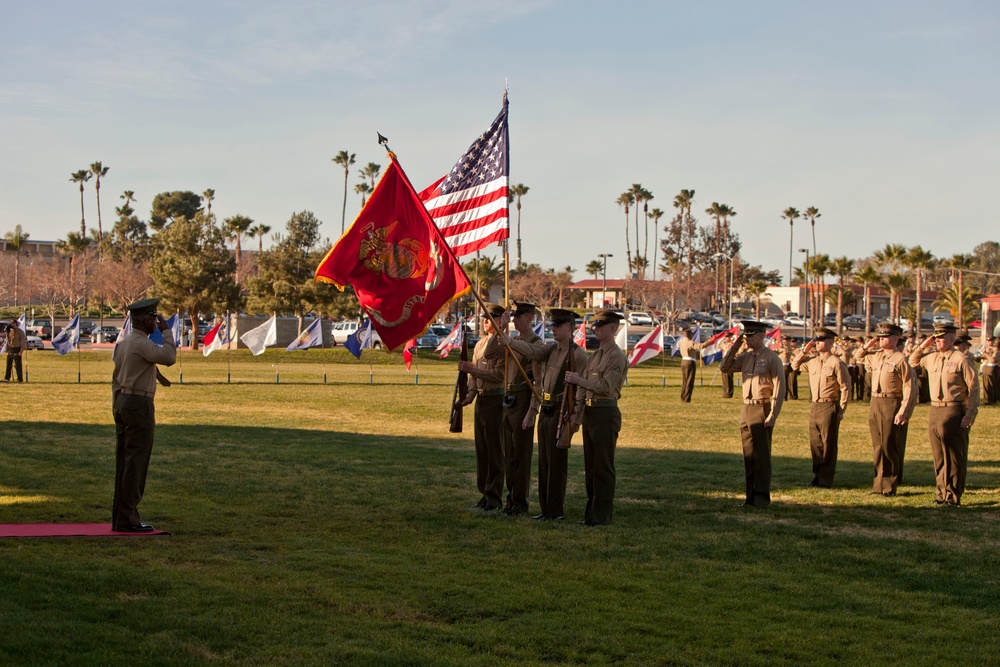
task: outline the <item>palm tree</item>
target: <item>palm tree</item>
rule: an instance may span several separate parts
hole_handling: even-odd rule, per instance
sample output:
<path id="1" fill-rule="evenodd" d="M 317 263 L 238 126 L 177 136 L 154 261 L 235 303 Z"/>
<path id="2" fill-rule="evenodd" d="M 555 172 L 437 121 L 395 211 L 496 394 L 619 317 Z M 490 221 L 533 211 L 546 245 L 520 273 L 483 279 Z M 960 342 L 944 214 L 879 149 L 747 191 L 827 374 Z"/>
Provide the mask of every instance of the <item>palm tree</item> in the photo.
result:
<path id="1" fill-rule="evenodd" d="M 865 309 L 864 313 L 865 319 L 865 336 L 871 336 L 871 316 L 870 297 L 871 287 L 880 283 L 881 277 L 877 270 L 873 266 L 869 265 L 854 274 L 854 279 L 864 287 L 864 303 Z"/>
<path id="2" fill-rule="evenodd" d="M 59 253 L 69 257 L 70 263 L 70 286 L 76 286 L 75 274 L 76 270 L 76 262 L 77 256 L 88 250 L 91 246 L 91 240 L 85 236 L 73 232 L 69 232 L 65 240 L 60 240 L 56 242 L 55 247 Z"/>
<path id="3" fill-rule="evenodd" d="M 372 191 L 372 189 L 367 182 L 363 181 L 354 186 L 354 191 L 359 194 L 360 194 L 362 199 L 361 206 L 363 209 L 366 203 L 368 194 Z"/>
<path id="4" fill-rule="evenodd" d="M 223 229 L 227 238 L 235 242 L 235 256 L 238 275 L 238 273 L 241 257 L 241 239 L 255 222 L 249 217 L 238 214 L 223 220 Z"/>
<path id="5" fill-rule="evenodd" d="M 639 256 L 637 255 L 633 261 L 633 268 L 637 275 L 639 280 L 645 280 L 645 272 L 648 267 L 647 261 L 645 257 Z"/>
<path id="6" fill-rule="evenodd" d="M 632 197 L 630 191 L 623 192 L 617 199 L 616 203 L 620 206 L 624 207 L 625 218 L 626 222 L 626 245 L 627 265 L 631 271 L 632 262 L 631 257 L 629 238 L 630 233 L 629 228 L 629 209 L 632 202 Z"/>
<path id="7" fill-rule="evenodd" d="M 914 320 L 914 330 L 916 337 L 921 335 L 921 321 L 922 306 L 921 302 L 922 290 L 922 274 L 924 269 L 930 269 L 934 267 L 935 259 L 932 253 L 924 250 L 921 246 L 917 245 L 909 249 L 904 262 L 911 270 L 915 276 L 915 304 L 917 316 Z"/>
<path id="8" fill-rule="evenodd" d="M 80 198 L 81 204 L 81 235 L 86 236 L 86 230 L 84 208 L 84 183 L 89 180 L 91 176 L 91 172 L 87 170 L 79 170 L 71 174 L 70 182 L 79 183 Z"/>
<path id="9" fill-rule="evenodd" d="M 204 192 L 201 196 L 201 200 L 205 202 L 206 211 L 206 215 L 210 222 L 212 222 L 212 203 L 215 198 L 215 193 L 214 189 L 208 188 Z"/>
<path id="10" fill-rule="evenodd" d="M 815 326 L 822 326 L 824 315 L 825 276 L 830 270 L 831 258 L 826 254 L 821 254 L 809 258 L 808 266 L 806 267 L 808 276 L 815 276 L 815 281 L 811 289 L 811 301 L 813 317 L 812 320 Z"/>
<path id="11" fill-rule="evenodd" d="M 837 277 L 838 282 L 836 310 L 836 330 L 839 336 L 842 332 L 843 326 L 843 304 L 845 296 L 845 284 L 846 278 L 854 272 L 855 261 L 846 257 L 840 257 L 829 262 L 829 272 L 833 275 Z"/>
<path id="12" fill-rule="evenodd" d="M 563 292 L 565 288 L 573 282 L 573 273 L 576 271 L 570 266 L 566 266 L 564 270 L 556 273 L 553 269 L 549 271 L 553 288 L 558 290 L 558 307 L 562 309 L 563 303 Z"/>
<path id="13" fill-rule="evenodd" d="M 516 267 L 520 267 L 522 263 L 520 226 L 521 220 L 521 198 L 529 192 L 529 187 L 519 183 L 510 188 L 508 198 L 509 201 L 516 201 L 517 219 L 517 233 L 516 248 L 517 252 L 516 261 Z"/>
<path id="14" fill-rule="evenodd" d="M 367 178 L 371 187 L 371 191 L 373 191 L 375 186 L 375 180 L 380 176 L 381 166 L 375 163 L 371 162 L 366 166 L 359 170 L 359 174 L 363 179 Z"/>
<path id="15" fill-rule="evenodd" d="M 100 202 L 100 196 L 101 178 L 105 176 L 109 172 L 109 167 L 104 167 L 100 161 L 90 164 L 90 171 L 95 178 L 95 187 L 97 204 L 98 220 L 98 239 L 99 245 L 103 238 L 103 232 L 101 211 Z"/>
<path id="16" fill-rule="evenodd" d="M 819 209 L 814 206 L 810 206 L 804 213 L 804 217 L 810 221 L 812 234 L 813 248 L 814 257 L 817 253 L 815 235 L 815 219 L 821 216 Z"/>
<path id="17" fill-rule="evenodd" d="M 653 197 L 652 193 L 640 184 L 633 184 L 629 191 L 635 206 L 635 220 L 636 242 L 637 249 L 636 256 L 639 257 L 638 248 L 639 240 L 638 216 L 640 203 L 642 203 L 645 217 L 644 251 L 642 257 L 646 260 L 645 264 L 648 265 L 648 203 Z"/>
<path id="18" fill-rule="evenodd" d="M 13 248 L 15 252 L 14 300 L 15 308 L 19 302 L 19 271 L 20 253 L 27 243 L 30 234 L 24 232 L 22 226 L 18 223 L 13 231 L 5 233 L 4 237 L 8 248 Z"/>
<path id="19" fill-rule="evenodd" d="M 247 230 L 249 236 L 258 238 L 258 255 L 262 254 L 262 238 L 271 231 L 271 227 L 264 224 L 257 224 Z"/>
<path id="20" fill-rule="evenodd" d="M 344 194 L 342 212 L 342 226 L 341 235 L 345 232 L 346 213 L 346 203 L 349 172 L 350 168 L 355 162 L 356 155 L 347 151 L 342 150 L 331 160 L 344 168 Z"/>
<path id="21" fill-rule="evenodd" d="M 965 321 L 970 321 L 976 318 L 978 309 L 975 302 L 980 296 L 974 289 L 963 286 L 960 291 L 957 285 L 952 285 L 939 293 L 938 297 L 933 303 L 934 312 L 945 310 L 953 316 L 956 326 L 962 327 Z"/>
<path id="22" fill-rule="evenodd" d="M 895 271 L 884 277 L 883 282 L 885 286 L 890 292 L 890 317 L 898 326 L 901 316 L 900 309 L 901 292 L 909 286 L 909 276 L 901 272 Z"/>
<path id="23" fill-rule="evenodd" d="M 126 190 L 120 197 L 120 199 L 124 200 L 124 206 L 129 207 L 131 203 L 135 202 L 135 195 L 134 191 Z"/>
<path id="24" fill-rule="evenodd" d="M 875 251 L 874 256 L 876 263 L 887 273 L 892 273 L 897 272 L 901 269 L 908 252 L 906 246 L 899 244 L 888 244 L 881 250 Z"/>
<path id="25" fill-rule="evenodd" d="M 653 208 L 649 213 L 649 217 L 652 218 L 654 226 L 654 255 L 659 255 L 659 245 L 658 238 L 659 222 L 665 213 L 660 208 Z M 653 280 L 657 280 L 657 269 L 656 256 L 654 256 L 653 269 Z"/>
<path id="26" fill-rule="evenodd" d="M 793 207 L 786 208 L 781 217 L 788 220 L 790 227 L 789 273 L 789 286 L 791 286 L 792 274 L 793 252 L 793 224 L 795 220 L 801 217 L 799 212 Z"/>
<path id="27" fill-rule="evenodd" d="M 966 291 L 964 287 L 964 271 L 972 268 L 972 259 L 969 255 L 961 254 L 954 254 L 951 259 L 947 260 L 947 266 L 952 269 L 953 273 L 957 272 L 957 286 L 958 288 L 956 293 L 958 301 L 956 309 L 957 315 L 955 322 L 957 327 L 963 327 L 965 322 L 966 306 L 964 302 Z"/>
<path id="28" fill-rule="evenodd" d="M 745 287 L 745 290 L 748 295 L 755 299 L 755 318 L 759 319 L 760 315 L 760 305 L 761 297 L 767 293 L 768 283 L 763 280 L 754 280 L 747 283 Z"/>
<path id="29" fill-rule="evenodd" d="M 603 270 L 603 264 L 601 260 L 592 260 L 587 264 L 586 268 L 586 272 L 591 275 L 592 275 L 595 280 L 599 277 Z"/>
<path id="30" fill-rule="evenodd" d="M 464 266 L 466 270 L 467 274 L 476 276 L 474 283 L 480 294 L 483 298 L 488 300 L 490 289 L 497 279 L 503 272 L 503 265 L 496 263 L 493 257 L 485 257 L 468 261 Z"/>
<path id="31" fill-rule="evenodd" d="M 686 234 L 687 256 L 686 299 L 686 305 L 690 308 L 691 300 L 691 287 L 693 256 L 693 237 L 696 230 L 690 215 L 692 206 L 694 202 L 695 190 L 682 189 L 679 194 L 674 197 L 673 206 L 679 210 L 682 218 L 682 233 Z"/>

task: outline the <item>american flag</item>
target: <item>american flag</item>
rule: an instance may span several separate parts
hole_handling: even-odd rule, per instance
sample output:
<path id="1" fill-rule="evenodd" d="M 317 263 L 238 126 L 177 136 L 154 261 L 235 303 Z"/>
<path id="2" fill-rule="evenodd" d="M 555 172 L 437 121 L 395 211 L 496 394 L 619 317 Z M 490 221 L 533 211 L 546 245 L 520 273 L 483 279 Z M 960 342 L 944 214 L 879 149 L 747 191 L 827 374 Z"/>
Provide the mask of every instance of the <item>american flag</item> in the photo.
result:
<path id="1" fill-rule="evenodd" d="M 509 181 L 508 105 L 505 94 L 502 110 L 485 133 L 477 138 L 448 174 L 418 194 L 456 256 L 464 256 L 509 237 L 508 197 Z"/>

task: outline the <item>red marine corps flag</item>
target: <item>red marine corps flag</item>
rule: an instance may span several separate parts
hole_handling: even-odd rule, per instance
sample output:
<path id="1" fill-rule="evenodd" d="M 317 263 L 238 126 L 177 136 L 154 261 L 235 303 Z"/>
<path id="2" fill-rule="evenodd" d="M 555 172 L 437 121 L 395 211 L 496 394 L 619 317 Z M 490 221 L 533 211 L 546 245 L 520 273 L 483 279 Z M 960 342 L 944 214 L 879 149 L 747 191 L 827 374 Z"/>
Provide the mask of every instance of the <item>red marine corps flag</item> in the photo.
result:
<path id="1" fill-rule="evenodd" d="M 470 282 L 392 153 L 391 162 L 358 217 L 321 262 L 315 272 L 316 280 L 332 283 L 342 290 L 348 284 L 353 286 L 360 304 L 369 316 L 384 345 L 391 351 L 423 333 L 440 309 L 454 299 L 470 291 Z"/>

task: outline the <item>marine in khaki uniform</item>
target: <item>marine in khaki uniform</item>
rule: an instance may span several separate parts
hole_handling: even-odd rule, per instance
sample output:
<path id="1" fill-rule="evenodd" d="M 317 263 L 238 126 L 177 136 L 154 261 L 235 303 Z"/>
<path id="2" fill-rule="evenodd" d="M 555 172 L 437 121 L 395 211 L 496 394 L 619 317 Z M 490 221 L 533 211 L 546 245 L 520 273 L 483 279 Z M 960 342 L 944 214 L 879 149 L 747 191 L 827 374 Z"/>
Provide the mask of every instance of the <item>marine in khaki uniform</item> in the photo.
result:
<path id="1" fill-rule="evenodd" d="M 557 447 L 557 434 L 567 369 L 567 353 L 573 353 L 573 369 L 581 371 L 587 367 L 589 358 L 585 350 L 572 342 L 573 331 L 576 314 L 572 311 L 561 309 L 551 309 L 548 315 L 551 322 L 554 341 L 540 346 L 502 336 L 499 343 L 509 345 L 511 349 L 531 360 L 534 364 L 536 385 L 543 400 L 539 401 L 533 396 L 523 424 L 530 424 L 538 415 L 538 499 L 541 512 L 531 518 L 537 520 L 563 520 L 565 514 L 564 505 L 566 492 L 569 449 Z M 571 412 L 576 406 L 568 406 Z"/>
<path id="2" fill-rule="evenodd" d="M 997 338 L 989 337 L 981 352 L 980 360 L 982 363 L 982 400 L 985 405 L 992 405 L 996 403 L 998 399 L 998 356 Z"/>
<path id="3" fill-rule="evenodd" d="M 590 358 L 584 372 L 566 372 L 565 382 L 578 385 L 577 404 L 573 420 L 576 425 L 582 424 L 587 502 L 583 524 L 592 526 L 611 523 L 616 485 L 615 450 L 621 423 L 621 413 L 618 407 L 621 389 L 628 370 L 627 357 L 614 341 L 621 318 L 615 311 L 603 310 L 597 312 L 592 327 L 600 345 Z"/>
<path id="4" fill-rule="evenodd" d="M 773 428 L 785 399 L 786 389 L 786 374 L 778 355 L 764 345 L 767 325 L 756 322 L 745 322 L 744 333 L 740 335 L 724 358 L 721 367 L 722 372 L 741 372 L 743 405 L 739 422 L 744 459 L 746 483 L 746 496 L 743 506 L 768 506 L 770 501 L 771 465 L 771 444 Z M 746 352 L 739 353 L 745 341 L 748 348 Z"/>
<path id="5" fill-rule="evenodd" d="M 22 353 L 26 346 L 26 335 L 14 321 L 7 325 L 6 335 L 7 334 L 6 346 L 7 350 L 6 371 L 3 382 L 8 382 L 12 380 L 12 370 L 16 371 L 16 382 L 23 382 L 22 365 Z"/>
<path id="6" fill-rule="evenodd" d="M 118 343 L 112 355 L 114 366 L 112 381 L 114 419 L 116 428 L 116 467 L 112 519 L 112 529 L 121 532 L 150 532 L 152 527 L 142 523 L 137 507 L 142 498 L 152 449 L 155 424 L 154 399 L 158 374 L 157 365 L 172 366 L 176 359 L 176 347 L 170 327 L 156 311 L 159 299 L 144 299 L 128 306 L 133 328 L 128 337 Z M 162 346 L 150 341 L 148 337 L 156 328 L 162 332 L 164 341 Z"/>
<path id="7" fill-rule="evenodd" d="M 528 493 L 530 489 L 531 465 L 533 450 L 534 412 L 530 421 L 526 419 L 532 399 L 532 393 L 529 383 L 533 384 L 539 371 L 522 352 L 505 350 L 499 343 L 501 337 L 506 337 L 508 314 L 513 321 L 518 335 L 517 340 L 530 347 L 544 349 L 544 344 L 541 338 L 534 333 L 532 326 L 533 317 L 539 312 L 534 305 L 526 302 L 513 302 L 514 309 L 512 313 L 505 313 L 500 322 L 502 331 L 500 335 L 490 337 L 484 356 L 503 365 L 505 391 L 502 415 L 501 436 L 505 458 L 505 474 L 508 493 L 504 513 L 513 517 L 528 512 Z M 514 360 L 506 355 L 515 355 L 520 365 L 529 376 L 525 379 Z"/>
<path id="8" fill-rule="evenodd" d="M 810 486 L 826 488 L 832 487 L 837 463 L 839 427 L 850 397 L 850 379 L 847 366 L 841 358 L 833 354 L 835 332 L 827 328 L 818 328 L 814 339 L 794 355 L 791 366 L 796 372 L 804 366 L 808 372 L 811 402 L 810 408 L 809 429 L 813 476 Z"/>
<path id="9" fill-rule="evenodd" d="M 686 329 L 681 332 L 681 337 L 676 343 L 681 355 L 681 371 L 682 375 L 681 386 L 681 402 L 690 402 L 692 397 L 695 379 L 696 367 L 696 358 L 694 355 L 695 351 L 701 350 L 704 346 L 704 344 L 693 341 L 690 330 Z"/>
<path id="10" fill-rule="evenodd" d="M 488 511 L 501 510 L 505 471 L 504 451 L 501 436 L 501 423 L 503 414 L 504 382 L 502 360 L 487 359 L 485 355 L 486 350 L 496 332 L 490 319 L 484 316 L 481 324 L 485 334 L 475 345 L 472 361 L 468 362 L 458 361 L 458 369 L 470 375 L 469 390 L 462 403 L 469 406 L 475 399 L 474 420 L 474 436 L 476 456 L 477 486 L 482 498 L 472 507 Z M 490 314 L 496 319 L 500 319 L 506 309 L 496 304 L 486 304 Z"/>
<path id="11" fill-rule="evenodd" d="M 882 323 L 878 327 L 873 338 L 857 350 L 856 357 L 859 364 L 863 365 L 871 382 L 871 401 L 869 411 L 869 427 L 872 441 L 874 474 L 872 494 L 890 496 L 895 495 L 898 486 L 901 482 L 903 463 L 905 455 L 905 429 L 917 400 L 917 385 L 915 376 L 908 364 L 905 355 L 897 349 L 902 329 L 892 323 Z"/>
<path id="12" fill-rule="evenodd" d="M 855 401 L 857 388 L 860 379 L 856 357 L 856 353 L 858 346 L 856 342 L 849 336 L 845 336 L 840 343 L 840 356 L 846 365 L 851 383 L 851 399 Z"/>
<path id="13" fill-rule="evenodd" d="M 732 372 L 720 372 L 722 380 L 723 394 L 723 398 L 732 398 L 734 391 L 734 377 Z M 727 333 L 718 344 L 719 349 L 723 356 L 729 351 L 733 344 L 734 338 L 731 333 Z"/>
<path id="14" fill-rule="evenodd" d="M 786 394 L 785 399 L 798 400 L 798 393 L 797 374 L 791 369 L 791 360 L 795 352 L 793 342 L 790 336 L 782 336 L 782 342 L 780 347 L 775 351 L 782 365 L 785 376 Z"/>
<path id="15" fill-rule="evenodd" d="M 967 356 L 954 347 L 956 332 L 954 325 L 935 325 L 932 341 L 937 351 L 928 353 L 931 338 L 911 353 L 909 361 L 912 367 L 920 366 L 927 371 L 931 403 L 929 418 L 929 436 L 937 483 L 935 502 L 959 506 L 965 485 L 968 459 L 969 432 L 976 419 L 980 397 L 978 374 Z"/>

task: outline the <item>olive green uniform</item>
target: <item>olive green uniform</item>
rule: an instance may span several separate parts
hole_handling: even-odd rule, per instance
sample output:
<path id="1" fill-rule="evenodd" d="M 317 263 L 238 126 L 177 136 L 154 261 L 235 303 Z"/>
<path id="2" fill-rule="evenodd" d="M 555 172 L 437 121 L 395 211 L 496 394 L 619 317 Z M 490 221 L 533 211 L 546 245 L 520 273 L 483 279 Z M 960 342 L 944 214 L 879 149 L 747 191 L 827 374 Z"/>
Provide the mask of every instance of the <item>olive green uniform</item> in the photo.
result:
<path id="1" fill-rule="evenodd" d="M 511 348 L 524 355 L 534 363 L 536 385 L 542 398 L 541 403 L 532 395 L 528 415 L 538 415 L 538 498 L 541 516 L 545 518 L 559 518 L 565 515 L 564 505 L 567 481 L 569 449 L 557 447 L 557 434 L 565 384 L 564 375 L 568 369 L 566 364 L 567 350 L 571 350 L 573 355 L 573 369 L 582 375 L 589 361 L 587 352 L 571 341 L 562 345 L 552 342 L 539 346 L 514 339 L 510 344 Z"/>
<path id="2" fill-rule="evenodd" d="M 162 346 L 150 341 L 146 334 L 134 328 L 128 337 L 118 343 L 113 353 L 114 369 L 112 380 L 113 400 L 113 412 L 116 429 L 116 467 L 112 521 L 113 530 L 125 530 L 142 524 L 137 507 L 142 498 L 153 444 L 155 422 L 154 399 L 156 388 L 157 364 L 172 366 L 176 359 L 176 348 L 170 328 L 163 331 L 164 342 Z"/>
<path id="3" fill-rule="evenodd" d="M 19 327 L 15 326 L 7 332 L 7 355 L 5 380 L 9 382 L 12 378 L 12 370 L 16 371 L 16 376 L 17 382 L 23 382 L 22 367 L 22 352 L 26 345 L 26 337 L 24 332 Z"/>
<path id="4" fill-rule="evenodd" d="M 582 391 L 577 391 L 576 423 L 583 425 L 583 437 L 587 502 L 584 521 L 590 524 L 608 524 L 612 523 L 613 503 L 616 488 L 615 449 L 621 425 L 621 413 L 617 405 L 623 383 L 627 375 L 628 363 L 624 353 L 613 341 L 601 346 L 590 358 L 578 384 Z"/>
<path id="5" fill-rule="evenodd" d="M 486 359 L 485 352 L 495 334 L 491 334 L 482 338 L 476 343 L 471 363 L 475 368 L 467 372 L 470 376 L 470 391 L 474 391 L 477 395 L 474 412 L 474 431 L 477 477 L 477 487 L 482 496 L 477 506 L 491 510 L 501 508 L 505 473 L 504 449 L 501 434 L 504 395 L 502 359 Z"/>
<path id="6" fill-rule="evenodd" d="M 741 372 L 743 405 L 739 422 L 745 467 L 747 505 L 766 506 L 770 503 L 772 427 L 766 427 L 765 423 L 769 417 L 777 418 L 786 397 L 786 373 L 781 361 L 776 353 L 765 346 L 756 351 L 750 349 L 740 354 L 734 354 L 738 348 L 734 345 L 723 360 L 721 371 Z"/>
<path id="7" fill-rule="evenodd" d="M 929 417 L 929 436 L 936 477 L 936 490 L 935 501 L 958 505 L 964 491 L 968 462 L 969 428 L 962 428 L 961 423 L 964 417 L 974 420 L 978 411 L 980 396 L 978 374 L 966 355 L 954 348 L 946 352 L 933 352 L 926 355 L 922 348 L 917 348 L 910 354 L 910 366 L 926 369 L 931 402 Z"/>
<path id="8" fill-rule="evenodd" d="M 491 336 L 485 352 L 485 357 L 505 366 L 505 393 L 502 412 L 501 437 L 505 460 L 505 471 L 507 491 L 506 508 L 510 514 L 521 514 L 527 512 L 533 450 L 533 428 L 522 428 L 523 421 L 529 410 L 532 400 L 532 394 L 529 384 L 521 374 L 513 359 L 506 359 L 507 354 L 515 355 L 533 383 L 537 370 L 524 353 L 513 351 L 507 352 L 498 344 L 499 336 Z M 532 332 L 525 340 L 515 339 L 531 348 L 545 349 L 542 339 Z"/>
<path id="9" fill-rule="evenodd" d="M 847 366 L 840 358 L 833 354 L 806 355 L 804 350 L 798 350 L 793 358 L 791 366 L 794 371 L 799 371 L 803 366 L 808 370 L 811 400 L 810 405 L 809 431 L 813 478 L 810 485 L 828 488 L 832 486 L 837 463 L 840 422 L 850 397 L 851 383 Z"/>

